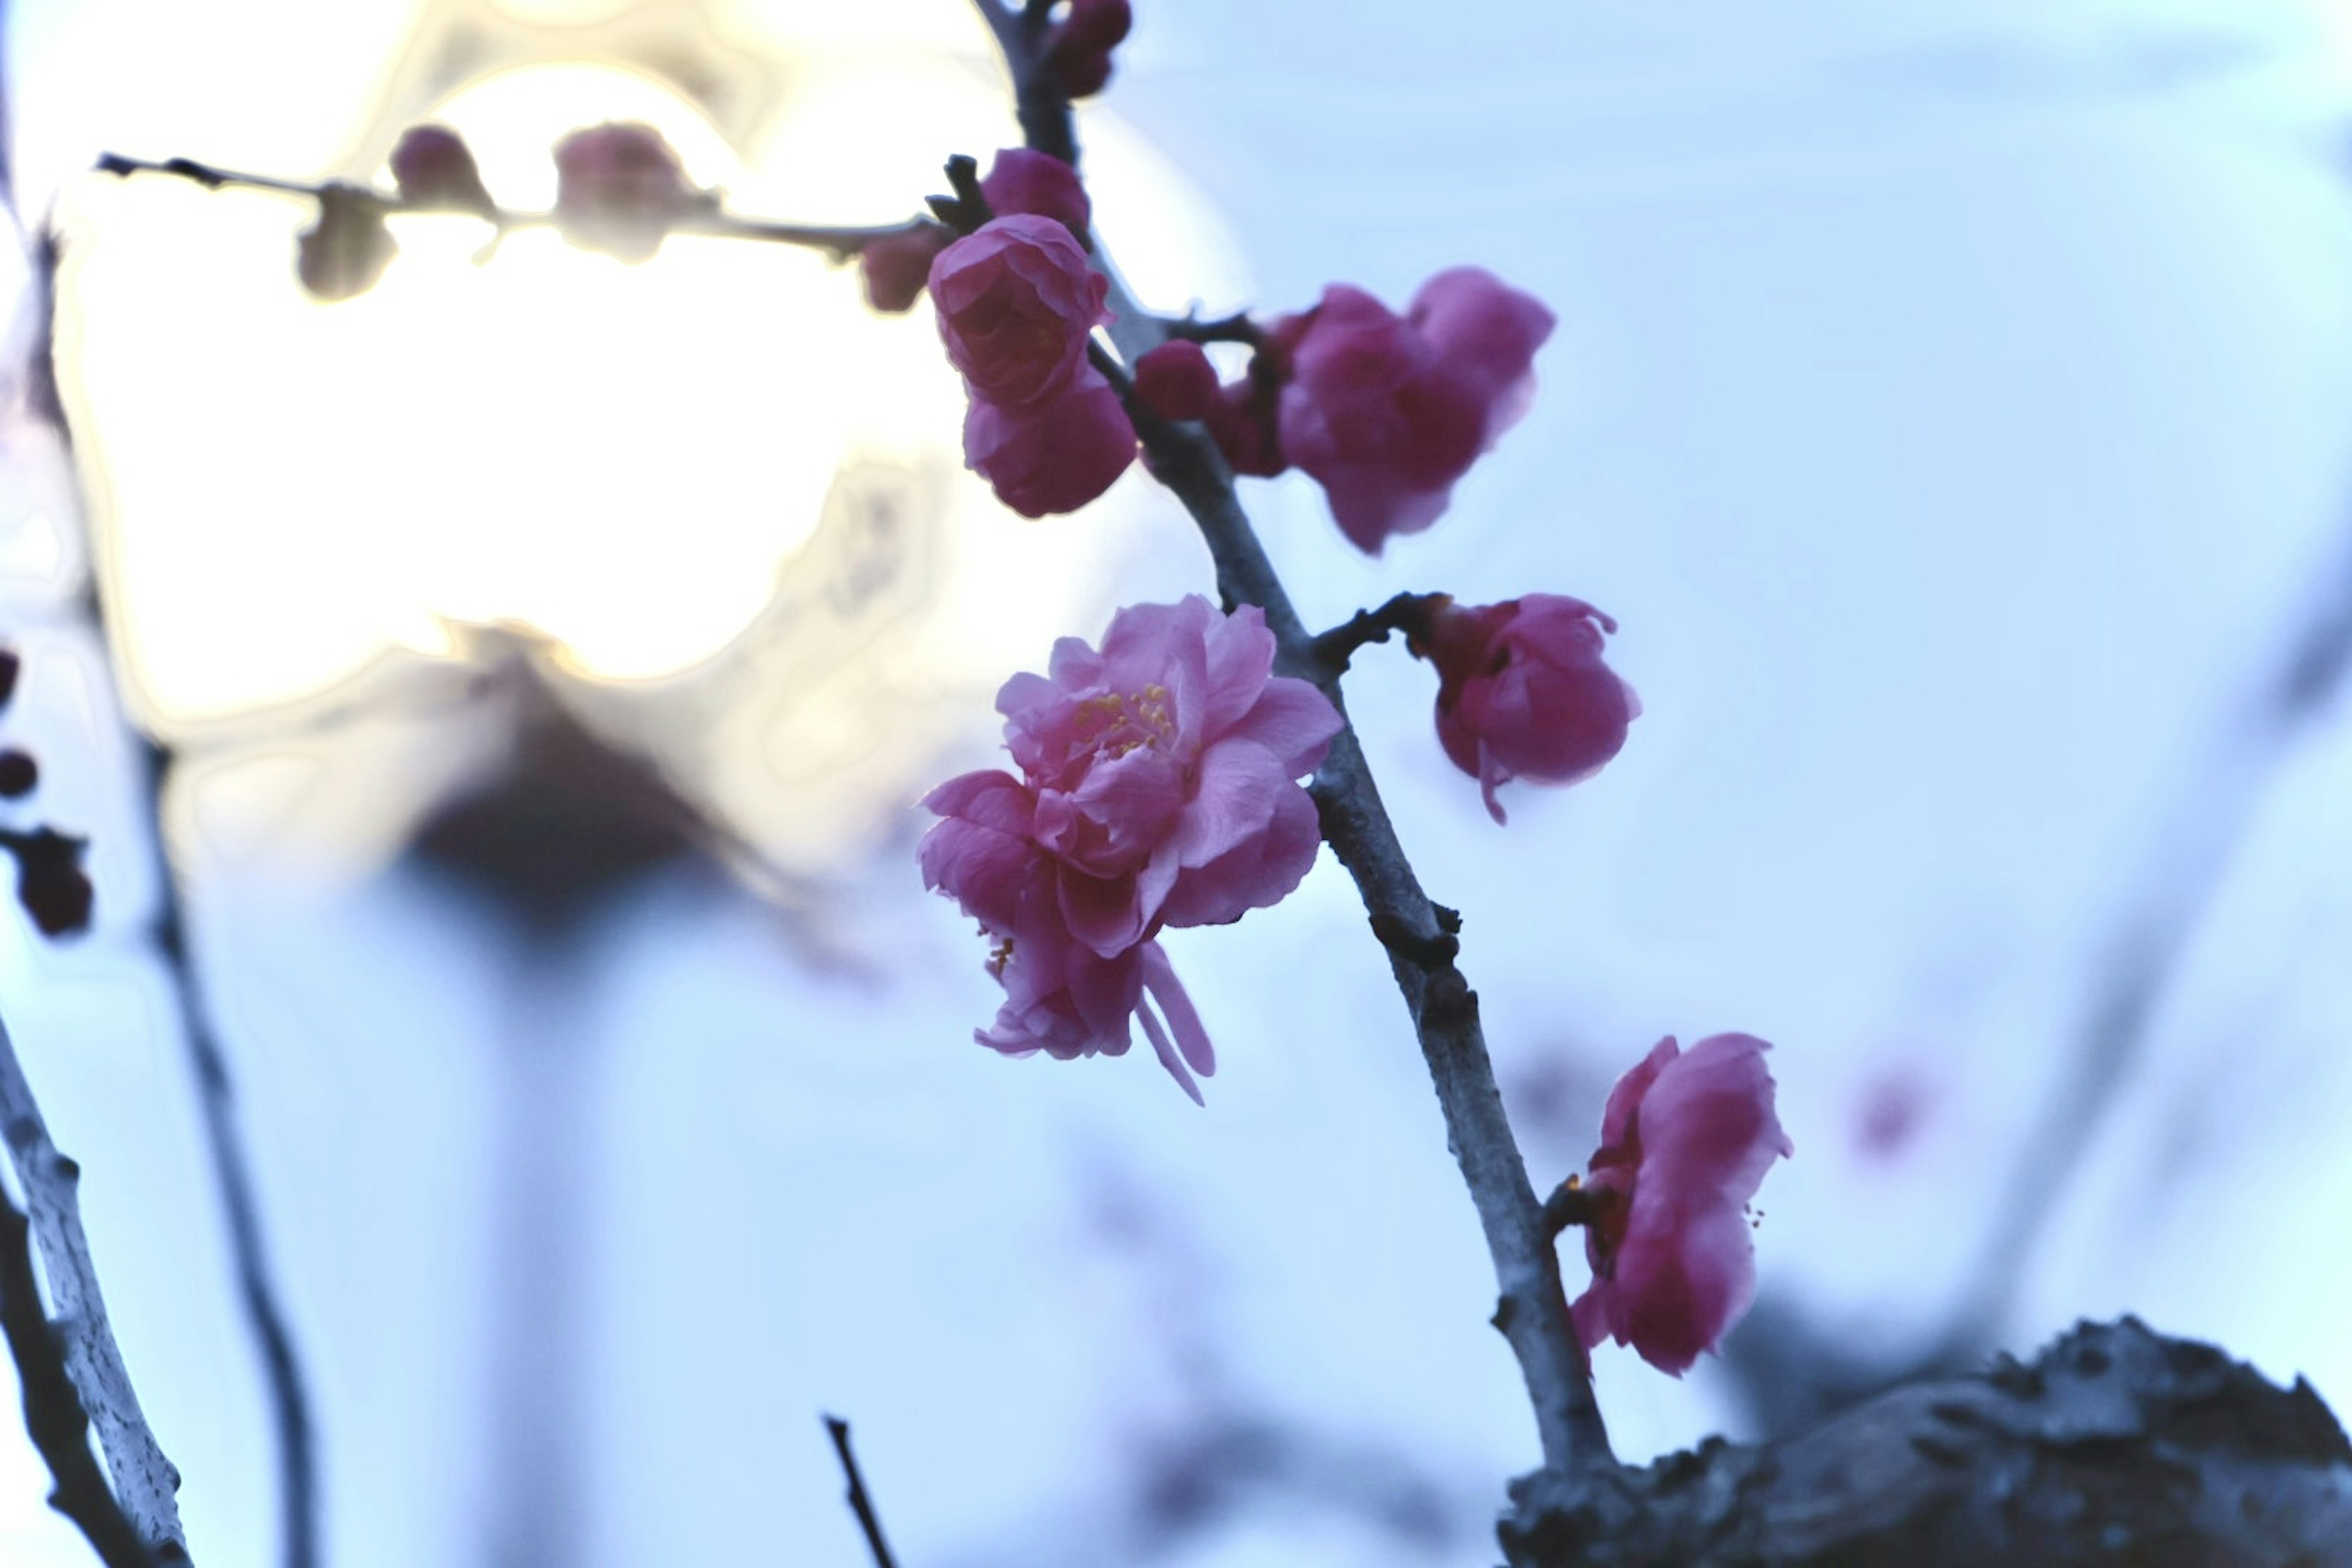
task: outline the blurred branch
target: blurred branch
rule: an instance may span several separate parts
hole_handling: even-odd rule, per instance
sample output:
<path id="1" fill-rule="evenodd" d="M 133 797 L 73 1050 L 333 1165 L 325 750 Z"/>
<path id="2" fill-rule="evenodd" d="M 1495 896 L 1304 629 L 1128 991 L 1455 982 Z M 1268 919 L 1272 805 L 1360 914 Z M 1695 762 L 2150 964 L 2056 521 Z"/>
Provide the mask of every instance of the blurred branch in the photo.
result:
<path id="1" fill-rule="evenodd" d="M 181 891 L 166 843 L 162 795 L 168 756 L 161 745 L 136 732 L 157 889 L 150 931 L 168 978 L 202 1112 L 206 1145 L 231 1239 L 239 1298 L 263 1362 L 278 1449 L 285 1568 L 316 1568 L 318 1561 L 314 1443 L 308 1392 L 273 1279 L 226 1055 L 212 1027 L 189 947 Z M 55 282 L 61 250 L 53 234 L 45 234 L 33 252 L 41 310 L 32 352 L 37 364 L 47 364 L 54 352 Z M 99 645 L 110 655 L 114 644 L 106 637 L 109 609 L 94 536 L 89 580 L 92 616 L 100 623 Z M 47 410 L 66 447 L 72 447 L 72 432 L 60 405 Z M 94 1407 L 102 1438 L 106 1431 L 106 1412 Z M 82 524 L 89 531 L 90 516 L 76 497 Z"/>
<path id="2" fill-rule="evenodd" d="M 670 226 L 673 232 L 775 243 L 824 251 L 838 263 L 855 256 L 871 243 L 931 227 L 929 218 L 916 217 L 895 225 L 859 226 L 819 226 L 743 218 L 715 209 L 676 218 Z M 95 163 L 97 171 L 125 178 L 136 173 L 156 174 L 184 179 L 212 190 L 231 187 L 254 189 L 310 199 L 323 199 L 331 188 L 351 189 L 344 181 L 310 183 L 227 170 L 183 157 L 152 162 L 106 152 Z M 502 231 L 555 226 L 557 215 L 493 207 L 478 215 Z M 378 208 L 386 213 L 447 212 L 446 206 L 412 205 L 395 194 L 359 187 Z"/>
<path id="3" fill-rule="evenodd" d="M 850 1424 L 845 1420 L 826 1414 L 823 1418 L 830 1435 L 846 1479 L 846 1499 L 863 1530 L 877 1568 L 897 1568 L 886 1542 L 878 1518 L 868 1496 L 851 1444 Z"/>
<path id="4" fill-rule="evenodd" d="M 1052 72 L 1044 68 L 1044 42 L 1047 33 L 1051 0 L 1031 0 L 1017 10 L 1002 0 L 972 0 L 992 34 L 1013 82 L 1017 114 L 1026 145 L 1075 166 L 1079 157 L 1070 99 Z"/>
<path id="5" fill-rule="evenodd" d="M 52 1504 L 79 1524 L 109 1567 L 189 1561 L 174 1500 L 180 1479 L 147 1426 L 111 1331 L 78 1207 L 79 1166 L 56 1149 L 5 1026 L 0 1020 L 0 1127 L 26 1197 L 31 1229 L 37 1237 L 58 1315 L 53 1325 L 42 1314 L 23 1243 L 22 1218 L 0 1218 L 0 1291 L 10 1344 L 21 1372 L 27 1427 L 58 1480 Z M 83 1434 L 85 1419 L 98 1431 L 114 1480 L 111 1492 L 99 1478 Z"/>

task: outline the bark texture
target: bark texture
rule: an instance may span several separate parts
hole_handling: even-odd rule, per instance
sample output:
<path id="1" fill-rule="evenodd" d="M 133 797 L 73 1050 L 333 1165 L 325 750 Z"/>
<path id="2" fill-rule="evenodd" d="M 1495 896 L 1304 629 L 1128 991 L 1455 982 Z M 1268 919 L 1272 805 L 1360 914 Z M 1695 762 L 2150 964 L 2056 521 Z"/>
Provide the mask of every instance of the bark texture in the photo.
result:
<path id="1" fill-rule="evenodd" d="M 1895 1386 L 1801 1435 L 1764 1446 L 1738 1446 L 1717 1439 L 1642 1468 L 1530 1475 L 1517 1482 L 1499 1535 L 1512 1568 L 1935 1568 L 2000 1564 L 2028 1568 L 2334 1568 L 2352 1564 L 2352 1443 L 2308 1383 L 2283 1391 L 2213 1346 L 2162 1336 L 2128 1316 L 2113 1324 L 2080 1324 L 2025 1364 L 2005 1356 L 1978 1375 Z"/>

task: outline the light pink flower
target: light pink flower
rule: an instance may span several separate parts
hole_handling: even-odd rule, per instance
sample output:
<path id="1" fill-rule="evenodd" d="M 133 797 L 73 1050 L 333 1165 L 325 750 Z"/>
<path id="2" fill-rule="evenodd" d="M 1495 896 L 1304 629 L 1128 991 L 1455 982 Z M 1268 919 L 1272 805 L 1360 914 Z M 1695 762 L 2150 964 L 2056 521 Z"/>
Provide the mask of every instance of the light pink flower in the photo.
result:
<path id="1" fill-rule="evenodd" d="M 946 226 L 927 222 L 918 226 L 885 236 L 866 245 L 857 254 L 861 279 L 869 306 L 880 313 L 902 313 L 910 310 L 924 290 L 932 261 L 957 237 Z"/>
<path id="2" fill-rule="evenodd" d="M 980 182 L 982 192 L 995 217 L 1026 214 L 1054 218 L 1081 236 L 1087 231 L 1090 219 L 1090 204 L 1075 168 L 1056 157 L 1027 148 L 1010 148 L 998 151 L 987 176 Z"/>
<path id="3" fill-rule="evenodd" d="M 1010 407 L 1034 404 L 1063 389 L 1085 363 L 1087 336 L 1095 326 L 1108 321 L 1108 280 L 1094 270 L 1069 229 L 1056 220 L 1027 213 L 995 219 L 945 248 L 933 261 L 928 279 L 949 359 L 964 376 L 974 398 Z"/>
<path id="4" fill-rule="evenodd" d="M 1507 820 L 1496 789 L 1515 778 L 1563 786 L 1588 777 L 1618 753 L 1641 707 L 1633 692 L 1603 661 L 1603 633 L 1615 631 L 1615 622 L 1580 599 L 1537 593 L 1491 605 L 1460 607 L 1441 595 L 1412 646 L 1436 664 L 1442 680 L 1436 702 L 1436 726 L 1446 754 L 1479 782 L 1487 808 L 1497 823 Z"/>
<path id="5" fill-rule="evenodd" d="M 1348 285 L 1331 285 L 1316 310 L 1276 322 L 1271 336 L 1287 354 L 1290 373 L 1279 403 L 1280 447 L 1289 460 L 1323 483 L 1339 526 L 1358 547 L 1378 555 L 1390 536 L 1425 530 L 1448 505 L 1452 487 L 1526 410 L 1533 392 L 1532 357 L 1555 325 L 1549 309 L 1479 268 L 1460 267 L 1437 275 L 1423 286 L 1406 317 L 1397 318 L 1372 296 Z"/>
<path id="6" fill-rule="evenodd" d="M 1083 98 L 1100 91 L 1111 76 L 1111 51 L 1128 35 L 1133 22 L 1129 0 L 1073 0 L 1066 18 L 1048 37 L 1045 56 L 1047 68 L 1055 73 L 1068 98 Z"/>
<path id="7" fill-rule="evenodd" d="M 1009 1000 L 982 1043 L 1015 1054 L 1042 1049 L 1059 1057 L 1124 1051 L 1130 1017 L 1139 1018 L 1168 1071 L 1198 1098 L 1185 1066 L 1206 1077 L 1214 1066 L 1206 1037 L 1154 937 L 1164 927 L 1223 923 L 1286 897 L 1311 867 L 1320 840 L 1315 805 L 1295 781 L 1317 766 L 1341 721 L 1328 700 L 1307 681 L 1271 675 L 1275 641 L 1255 605 L 1226 616 L 1195 595 L 1174 605 L 1131 605 L 1116 616 L 1099 650 L 1072 637 L 1056 644 L 1047 676 L 1016 675 L 999 693 L 1008 747 L 1023 776 L 991 771 L 964 774 L 934 789 L 924 804 L 942 817 L 919 847 L 926 884 L 952 897 L 1002 944 L 991 964 Z"/>
<path id="8" fill-rule="evenodd" d="M 967 466 L 989 480 L 999 499 L 1014 511 L 1030 518 L 1076 511 L 1106 492 L 1136 458 L 1137 434 L 1118 395 L 1099 372 L 1084 363 L 1058 392 L 1028 405 L 1004 405 L 973 395 L 968 408 L 963 432 Z"/>
<path id="9" fill-rule="evenodd" d="M 634 264 L 650 259 L 672 228 L 711 207 L 710 198 L 689 184 L 677 156 L 656 129 L 637 122 L 611 122 L 569 133 L 553 149 L 559 182 L 554 215 L 559 230 L 571 244 Z"/>
<path id="10" fill-rule="evenodd" d="M 1754 1298 L 1755 1265 L 1747 1209 L 1772 1161 L 1795 1152 L 1774 1111 L 1774 1084 L 1762 1058 L 1768 1043 L 1747 1035 L 1725 1034 L 1701 1040 L 1685 1054 L 1670 1036 L 1616 1083 L 1606 1104 L 1601 1146 L 1592 1157 L 1585 1190 L 1593 1216 L 1586 1227 L 1586 1245 L 1594 1281 L 1570 1309 L 1582 1343 L 1588 1351 L 1611 1336 L 1664 1372 L 1680 1376 L 1702 1352 L 1713 1350 Z"/>

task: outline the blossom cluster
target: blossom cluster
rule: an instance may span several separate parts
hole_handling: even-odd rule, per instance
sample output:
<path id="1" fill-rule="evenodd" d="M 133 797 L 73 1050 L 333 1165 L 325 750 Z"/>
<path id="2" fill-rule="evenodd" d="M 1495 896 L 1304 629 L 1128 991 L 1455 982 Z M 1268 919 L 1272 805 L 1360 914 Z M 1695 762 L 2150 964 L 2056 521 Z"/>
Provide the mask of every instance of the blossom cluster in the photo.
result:
<path id="1" fill-rule="evenodd" d="M 1272 674 L 1276 642 L 1254 605 L 1226 615 L 1195 595 L 1175 605 L 1133 605 L 1117 614 L 1098 649 L 1069 637 L 1056 644 L 1047 675 L 1016 674 L 996 701 L 1019 776 L 996 769 L 963 774 L 934 789 L 923 803 L 940 816 L 919 851 L 926 884 L 955 899 L 997 943 L 990 965 L 1008 998 L 981 1042 L 1011 1056 L 1044 1051 L 1058 1058 L 1125 1052 L 1139 1020 L 1165 1068 L 1193 1099 L 1215 1063 L 1207 1036 L 1156 938 L 1162 929 L 1226 923 L 1287 896 L 1310 868 L 1321 841 L 1315 805 L 1296 780 L 1316 769 L 1342 721 L 1330 702 L 1307 681 Z"/>

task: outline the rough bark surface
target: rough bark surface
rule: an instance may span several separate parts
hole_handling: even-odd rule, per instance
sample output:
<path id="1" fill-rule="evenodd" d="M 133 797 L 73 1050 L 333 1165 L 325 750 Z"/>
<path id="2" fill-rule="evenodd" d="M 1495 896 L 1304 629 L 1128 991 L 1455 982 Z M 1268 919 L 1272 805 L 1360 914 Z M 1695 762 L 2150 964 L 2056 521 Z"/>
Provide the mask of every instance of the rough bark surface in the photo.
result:
<path id="1" fill-rule="evenodd" d="M 1736 1446 L 1717 1439 L 1645 1467 L 1570 1476 L 1542 1471 L 1517 1481 L 1499 1535 L 1512 1568 L 1935 1568 L 1999 1564 L 2032 1568 L 2333 1568 L 2352 1564 L 2352 1443 L 2306 1382 L 2283 1391 L 2212 1346 L 2163 1336 L 2128 1316 L 2113 1324 L 2080 1324 L 2026 1364 L 2004 1356 L 1981 1374 L 1896 1386 L 1800 1435 L 1764 1446 Z"/>

